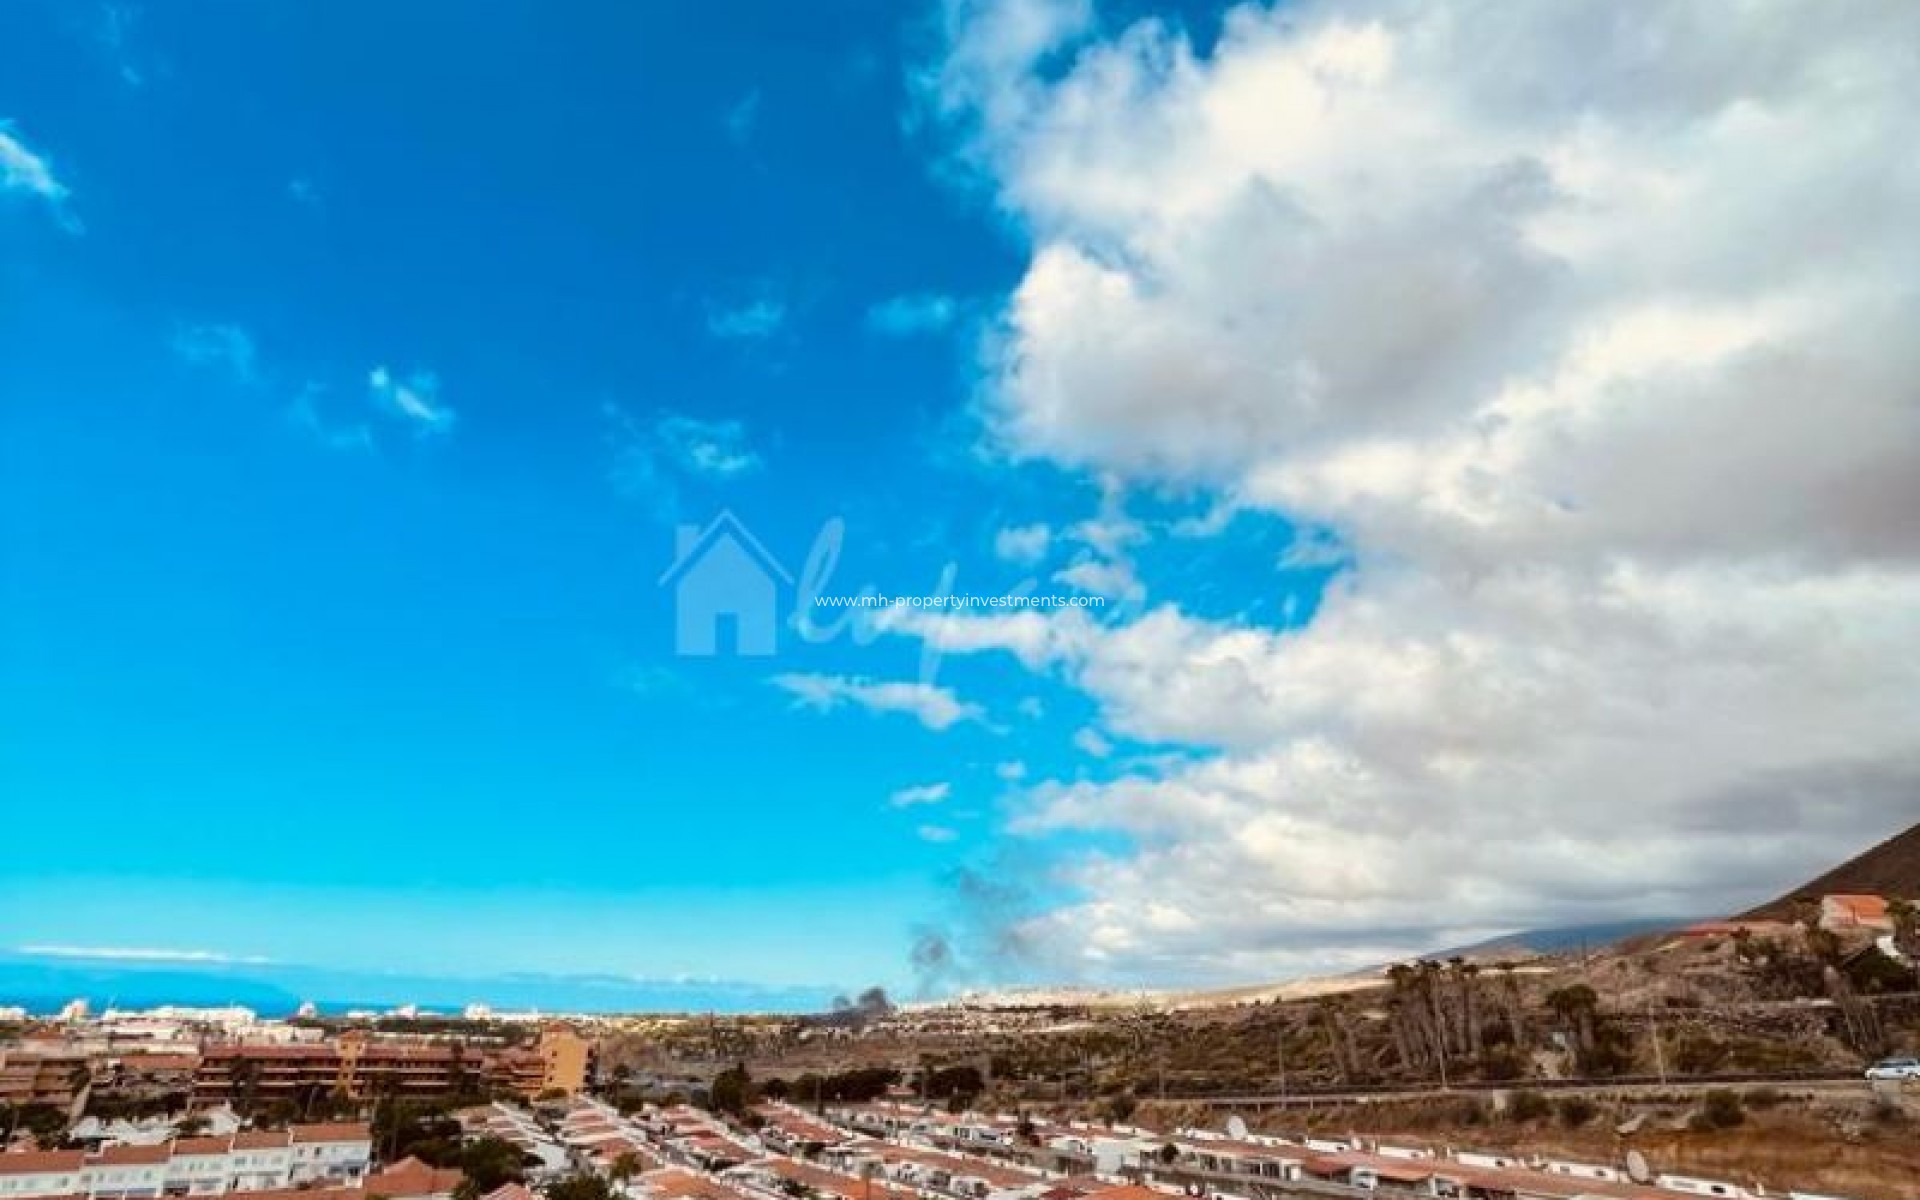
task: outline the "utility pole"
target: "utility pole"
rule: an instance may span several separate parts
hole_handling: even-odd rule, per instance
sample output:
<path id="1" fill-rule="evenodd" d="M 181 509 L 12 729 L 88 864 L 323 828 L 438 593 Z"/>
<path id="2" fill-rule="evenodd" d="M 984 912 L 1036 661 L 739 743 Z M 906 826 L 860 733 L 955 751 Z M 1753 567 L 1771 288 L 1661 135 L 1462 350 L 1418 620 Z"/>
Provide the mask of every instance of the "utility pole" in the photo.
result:
<path id="1" fill-rule="evenodd" d="M 1287 1093 L 1287 1079 L 1285 1055 L 1285 1043 L 1286 1029 L 1283 1022 L 1276 1036 L 1276 1059 L 1279 1076 L 1279 1094 L 1283 1100 Z"/>
<path id="2" fill-rule="evenodd" d="M 1652 1002 L 1649 1000 L 1648 1011 L 1649 1029 L 1660 1083 L 1664 1086 L 1667 1081 L 1667 1073 L 1662 1042 Z"/>

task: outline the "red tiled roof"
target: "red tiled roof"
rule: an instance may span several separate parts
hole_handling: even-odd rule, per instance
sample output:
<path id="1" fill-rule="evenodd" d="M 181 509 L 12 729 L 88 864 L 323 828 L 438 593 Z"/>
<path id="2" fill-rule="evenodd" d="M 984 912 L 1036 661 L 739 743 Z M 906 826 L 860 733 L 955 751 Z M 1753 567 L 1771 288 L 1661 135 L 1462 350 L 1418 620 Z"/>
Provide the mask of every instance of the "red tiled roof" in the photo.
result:
<path id="1" fill-rule="evenodd" d="M 400 1198 L 434 1195 L 451 1192 L 465 1177 L 459 1169 L 436 1169 L 414 1157 L 410 1156 L 365 1180 L 364 1191 L 369 1196 Z"/>
<path id="2" fill-rule="evenodd" d="M 639 1179 L 647 1189 L 665 1200 L 739 1200 L 739 1194 L 710 1178 L 679 1168 L 667 1168 L 642 1174 Z"/>
<path id="3" fill-rule="evenodd" d="M 1822 898 L 1825 902 L 1843 910 L 1855 920 L 1865 922 L 1886 920 L 1889 902 L 1882 896 L 1862 894 L 1831 894 Z"/>
<path id="4" fill-rule="evenodd" d="M 176 1140 L 173 1144 L 174 1155 L 225 1155 L 230 1147 L 230 1139 L 225 1137 L 195 1137 Z"/>
<path id="5" fill-rule="evenodd" d="M 294 1143 L 348 1142 L 369 1141 L 371 1136 L 370 1126 L 364 1122 L 298 1124 L 291 1128 L 292 1139 Z"/>
<path id="6" fill-rule="evenodd" d="M 233 1135 L 232 1148 L 238 1150 L 281 1148 L 291 1144 L 290 1134 L 284 1130 L 242 1130 Z"/>
<path id="7" fill-rule="evenodd" d="M 171 1147 L 165 1144 L 155 1145 L 116 1145 L 104 1147 L 88 1159 L 89 1165 L 113 1166 L 128 1165 L 149 1165 L 166 1163 L 171 1158 Z"/>
<path id="8" fill-rule="evenodd" d="M 84 1151 L 31 1151 L 0 1154 L 0 1175 L 52 1173 L 79 1170 L 84 1164 L 85 1158 Z"/>

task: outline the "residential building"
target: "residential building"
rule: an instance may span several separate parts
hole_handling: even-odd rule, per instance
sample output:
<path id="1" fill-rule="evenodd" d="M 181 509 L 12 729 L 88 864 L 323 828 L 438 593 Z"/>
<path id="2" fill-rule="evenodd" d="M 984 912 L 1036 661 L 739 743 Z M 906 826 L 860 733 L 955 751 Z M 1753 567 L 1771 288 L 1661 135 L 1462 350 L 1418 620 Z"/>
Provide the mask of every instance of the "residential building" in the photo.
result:
<path id="1" fill-rule="evenodd" d="M 1893 926 L 1887 899 L 1877 895 L 1853 894 L 1830 894 L 1822 897 L 1819 921 L 1821 928 L 1835 932 L 1862 930 L 1878 932 L 1893 932 Z"/>
<path id="2" fill-rule="evenodd" d="M 530 1098 L 545 1092 L 576 1093 L 584 1088 L 591 1067 L 591 1042 L 558 1025 L 543 1032 L 535 1047 L 483 1047 L 456 1041 L 384 1038 L 361 1031 L 346 1032 L 331 1043 L 312 1045 L 267 1045 L 249 1042 L 204 1044 L 192 1090 L 196 1101 L 298 1099 L 306 1095 L 335 1093 L 357 1099 L 384 1097 L 438 1097 L 493 1090 Z"/>

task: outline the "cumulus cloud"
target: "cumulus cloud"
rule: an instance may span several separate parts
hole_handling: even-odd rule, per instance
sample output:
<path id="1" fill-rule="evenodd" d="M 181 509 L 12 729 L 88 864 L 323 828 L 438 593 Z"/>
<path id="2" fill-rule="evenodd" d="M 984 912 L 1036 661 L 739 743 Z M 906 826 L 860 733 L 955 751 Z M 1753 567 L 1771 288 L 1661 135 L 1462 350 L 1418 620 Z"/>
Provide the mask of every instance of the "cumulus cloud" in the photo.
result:
<path id="1" fill-rule="evenodd" d="M 826 712 L 849 704 L 875 713 L 902 713 L 912 716 L 928 729 L 942 732 L 963 721 L 981 721 L 985 712 L 977 705 L 961 701 L 950 688 L 922 682 L 886 681 L 856 677 L 791 673 L 775 676 L 770 682 L 793 695 L 798 706 Z"/>
<path id="2" fill-rule="evenodd" d="M 1920 87 L 1906 50 L 1920 34 L 1920 9 L 1887 5 L 1760 0 L 1732 22 L 1715 3 L 1678 3 L 1629 16 L 1605 1 L 1485 7 L 1374 0 L 1234 9 L 1207 53 L 1158 22 L 1098 35 L 1083 2 L 953 3 L 947 53 L 923 80 L 928 106 L 1034 245 L 992 340 L 982 412 L 1000 452 L 1085 471 L 1120 491 L 1174 488 L 1306 529 L 1287 560 L 1345 566 L 1306 625 L 1272 628 L 1198 618 L 1172 603 L 1106 622 L 1074 610 L 895 621 L 950 653 L 1005 653 L 1090 695 L 1105 727 L 1139 741 L 1199 749 L 1101 782 L 1037 783 L 1016 822 L 1020 833 L 1119 832 L 1132 847 L 1065 860 L 1076 902 L 1024 919 L 1023 936 L 1096 973 L 1225 977 L 1331 966 L 1441 945 L 1468 933 L 1594 917 L 1715 913 L 1758 898 L 1919 816 L 1920 574 L 1920 341 L 1918 161 L 1908 153 Z M 1130 567 L 1139 534 L 1109 511 L 1081 535 L 1092 575 Z"/>
<path id="3" fill-rule="evenodd" d="M 867 326 L 876 332 L 893 337 L 905 337 L 942 332 L 952 324 L 958 313 L 958 306 L 952 297 L 937 293 L 916 293 L 896 296 L 872 306 L 867 313 Z"/>
<path id="4" fill-rule="evenodd" d="M 894 792 L 889 798 L 889 803 L 892 807 L 901 808 L 944 803 L 951 796 L 951 783 L 943 782 L 905 787 Z"/>
<path id="5" fill-rule="evenodd" d="M 374 368 L 368 375 L 369 393 L 381 410 L 408 423 L 421 435 L 440 434 L 450 431 L 455 419 L 454 410 L 440 401 L 438 378 L 429 372 L 415 372 L 401 379 L 383 365 Z"/>

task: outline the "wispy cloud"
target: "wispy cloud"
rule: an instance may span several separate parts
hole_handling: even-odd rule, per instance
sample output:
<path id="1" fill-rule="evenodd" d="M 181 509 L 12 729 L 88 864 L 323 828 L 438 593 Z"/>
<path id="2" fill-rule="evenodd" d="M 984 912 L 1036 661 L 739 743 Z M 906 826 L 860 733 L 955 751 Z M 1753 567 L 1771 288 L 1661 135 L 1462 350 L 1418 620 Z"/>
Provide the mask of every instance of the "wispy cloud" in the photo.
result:
<path id="1" fill-rule="evenodd" d="M 319 399 L 325 389 L 315 383 L 309 382 L 298 397 L 288 406 L 287 415 L 289 422 L 323 446 L 333 450 L 369 452 L 373 449 L 372 432 L 365 423 L 332 423 L 320 414 Z"/>
<path id="2" fill-rule="evenodd" d="M 1092 727 L 1083 727 L 1073 735 L 1072 742 L 1076 748 L 1093 757 L 1103 759 L 1111 755 L 1113 747 L 1108 739 Z"/>
<path id="3" fill-rule="evenodd" d="M 729 139 L 737 145 L 743 145 L 750 141 L 758 124 L 762 95 L 758 88 L 753 88 L 727 109 L 723 123 Z"/>
<path id="4" fill-rule="evenodd" d="M 927 784 L 905 787 L 894 792 L 889 798 L 889 805 L 896 808 L 941 804 L 951 796 L 951 784 L 945 781 Z"/>
<path id="5" fill-rule="evenodd" d="M 80 224 L 66 209 L 70 191 L 54 174 L 50 161 L 19 137 L 13 122 L 0 118 L 0 192 L 25 194 L 44 201 L 62 226 L 70 232 L 81 232 Z"/>
<path id="6" fill-rule="evenodd" d="M 431 372 L 417 371 L 401 380 L 382 364 L 371 371 L 368 380 L 370 394 L 383 410 L 408 422 L 422 435 L 447 433 L 455 421 L 455 412 L 439 400 L 439 381 Z"/>
<path id="7" fill-rule="evenodd" d="M 706 420 L 677 414 L 663 414 L 656 422 L 655 429 L 663 446 L 682 467 L 696 473 L 724 478 L 751 472 L 763 465 L 760 456 L 748 443 L 747 431 L 743 422 L 735 419 Z"/>
<path id="8" fill-rule="evenodd" d="M 240 325 L 228 323 L 209 323 L 185 326 L 176 331 L 172 343 L 174 351 L 189 364 L 218 371 L 228 375 L 237 382 L 251 386 L 259 382 L 258 362 L 255 344 L 250 334 Z"/>
<path id="9" fill-rule="evenodd" d="M 97 35 L 97 40 L 107 54 L 121 80 L 130 87 L 141 87 L 146 81 L 146 76 L 135 60 L 133 49 L 134 31 L 142 12 L 135 6 L 109 3 L 101 7 Z"/>
<path id="10" fill-rule="evenodd" d="M 643 418 L 610 401 L 602 406 L 613 456 L 609 479 L 620 496 L 648 505 L 660 518 L 673 519 L 680 513 L 682 487 L 723 483 L 757 471 L 765 464 L 744 421 L 728 418 L 703 419 L 662 411 Z"/>
<path id="11" fill-rule="evenodd" d="M 51 944 L 16 946 L 16 953 L 41 957 L 113 961 L 218 964 L 266 964 L 273 960 L 262 956 L 246 956 L 208 950 L 142 947 L 100 947 Z"/>
<path id="12" fill-rule="evenodd" d="M 922 840 L 930 843 L 939 844 L 951 843 L 957 839 L 959 833 L 951 827 L 934 824 L 922 824 L 917 829 L 917 834 Z"/>
<path id="13" fill-rule="evenodd" d="M 798 706 L 826 712 L 849 704 L 876 713 L 904 713 L 912 716 L 927 728 L 942 732 L 961 722 L 983 720 L 985 713 L 978 705 L 962 701 L 948 688 L 920 682 L 881 681 L 857 677 L 791 673 L 775 676 L 770 682 L 795 696 Z"/>
<path id="14" fill-rule="evenodd" d="M 289 181 L 287 188 L 288 195 L 294 202 L 308 208 L 317 210 L 323 207 L 322 198 L 315 183 L 309 177 L 297 176 Z"/>
<path id="15" fill-rule="evenodd" d="M 713 337 L 723 340 L 758 340 L 770 337 L 781 330 L 788 315 L 785 303 L 776 296 L 764 294 L 736 304 L 710 306 L 707 318 L 707 330 Z"/>
<path id="16" fill-rule="evenodd" d="M 1001 559 L 1020 564 L 1030 565 L 1036 563 L 1046 555 L 1052 540 L 1052 532 L 1049 526 L 1042 522 L 1029 525 L 1003 528 L 997 532 L 994 542 L 995 553 Z"/>
<path id="17" fill-rule="evenodd" d="M 870 329 L 887 336 L 900 337 L 937 333 L 950 327 L 958 313 L 958 305 L 952 297 L 937 293 L 916 293 L 896 296 L 874 305 L 867 311 L 867 323 Z"/>

